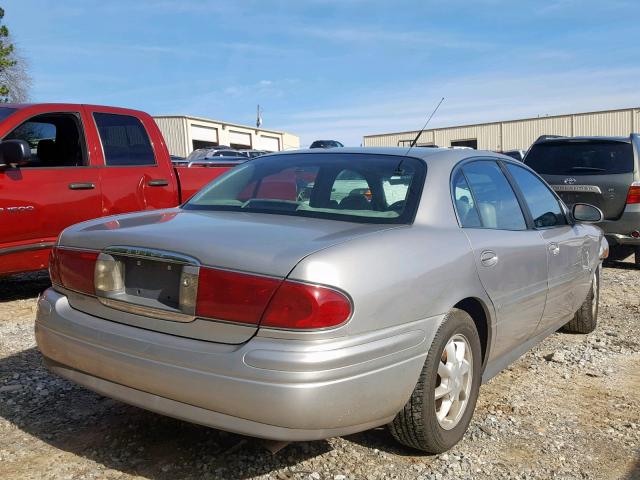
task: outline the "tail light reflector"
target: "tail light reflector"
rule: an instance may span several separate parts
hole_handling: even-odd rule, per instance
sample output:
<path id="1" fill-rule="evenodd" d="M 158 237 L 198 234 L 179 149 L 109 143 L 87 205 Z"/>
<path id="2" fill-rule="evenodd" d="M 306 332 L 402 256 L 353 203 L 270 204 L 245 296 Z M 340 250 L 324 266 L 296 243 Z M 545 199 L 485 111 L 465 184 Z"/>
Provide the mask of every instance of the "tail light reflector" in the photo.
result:
<path id="1" fill-rule="evenodd" d="M 196 315 L 210 318 L 257 325 L 268 303 L 281 281 L 277 279 L 216 269 L 201 267 L 198 282 L 198 290 L 196 304 Z"/>
<path id="2" fill-rule="evenodd" d="M 299 330 L 308 329 L 330 328 L 342 324 L 351 316 L 351 303 L 347 296 L 336 290 L 325 287 L 230 271 L 201 267 L 198 282 L 198 289 L 195 316 L 275 328 Z"/>
<path id="3" fill-rule="evenodd" d="M 95 295 L 94 282 L 94 276 L 95 264 L 98 256 L 98 252 L 65 249 L 56 247 L 52 250 L 50 261 L 50 275 L 52 283 L 60 285 L 71 290 L 92 295 Z"/>
<path id="4" fill-rule="evenodd" d="M 640 182 L 633 182 L 630 187 L 629 191 L 628 192 L 626 203 L 629 204 L 640 204 Z"/>
<path id="5" fill-rule="evenodd" d="M 351 314 L 351 302 L 343 293 L 329 288 L 313 285 L 289 281 L 285 281 L 280 286 L 269 304 L 261 322 L 260 326 L 290 329 L 316 329 L 334 327 L 348 320 Z"/>

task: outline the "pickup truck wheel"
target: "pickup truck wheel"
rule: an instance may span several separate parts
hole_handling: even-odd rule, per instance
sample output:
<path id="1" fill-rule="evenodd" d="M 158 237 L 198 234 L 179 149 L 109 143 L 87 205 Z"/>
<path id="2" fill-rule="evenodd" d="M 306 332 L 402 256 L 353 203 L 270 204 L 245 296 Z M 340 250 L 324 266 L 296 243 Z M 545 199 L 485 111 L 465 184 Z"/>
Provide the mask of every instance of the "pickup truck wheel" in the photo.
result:
<path id="1" fill-rule="evenodd" d="M 574 316 L 572 320 L 563 326 L 562 330 L 569 333 L 574 333 L 585 334 L 593 332 L 597 325 L 597 320 L 599 305 L 599 290 L 600 266 L 598 266 L 595 271 L 592 277 L 591 287 L 584 302 Z"/>
<path id="2" fill-rule="evenodd" d="M 482 361 L 479 335 L 472 319 L 466 312 L 458 309 L 452 309 L 447 315 L 435 335 L 419 378 L 411 397 L 389 426 L 391 433 L 395 439 L 404 445 L 430 453 L 442 453 L 460 441 L 467 429 L 473 414 L 481 381 L 481 365 Z"/>

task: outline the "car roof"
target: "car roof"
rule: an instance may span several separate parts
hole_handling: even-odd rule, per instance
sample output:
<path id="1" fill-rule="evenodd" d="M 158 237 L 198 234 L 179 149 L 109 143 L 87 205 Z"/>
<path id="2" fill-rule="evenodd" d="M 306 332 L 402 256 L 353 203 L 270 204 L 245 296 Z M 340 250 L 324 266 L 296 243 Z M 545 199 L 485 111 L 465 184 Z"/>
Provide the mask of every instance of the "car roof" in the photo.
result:
<path id="1" fill-rule="evenodd" d="M 417 158 L 430 162 L 445 163 L 449 162 L 453 165 L 466 158 L 486 157 L 499 158 L 509 161 L 513 161 L 513 158 L 492 151 L 468 149 L 433 148 L 425 147 L 415 147 L 410 149 L 406 147 L 344 147 L 339 149 L 304 149 L 283 151 L 265 155 L 259 158 L 267 158 L 274 155 L 306 154 L 319 155 L 367 154 L 378 155 L 383 155 L 406 156 Z"/>
<path id="2" fill-rule="evenodd" d="M 610 141 L 627 143 L 631 143 L 631 137 L 615 136 L 575 136 L 573 137 L 561 137 L 547 138 L 539 140 L 534 143 L 569 143 L 573 142 L 602 141 Z"/>

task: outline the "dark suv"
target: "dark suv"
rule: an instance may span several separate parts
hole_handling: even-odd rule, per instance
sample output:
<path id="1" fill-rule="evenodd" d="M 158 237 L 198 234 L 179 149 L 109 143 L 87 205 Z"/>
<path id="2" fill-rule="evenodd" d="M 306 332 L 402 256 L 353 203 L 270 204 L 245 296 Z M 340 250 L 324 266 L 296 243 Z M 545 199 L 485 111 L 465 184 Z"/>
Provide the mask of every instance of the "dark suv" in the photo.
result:
<path id="1" fill-rule="evenodd" d="M 311 144 L 309 148 L 336 148 L 345 147 L 342 143 L 335 140 L 316 140 Z"/>
<path id="2" fill-rule="evenodd" d="M 580 202 L 592 204 L 600 208 L 604 214 L 604 221 L 598 224 L 604 231 L 611 248 L 610 258 L 615 259 L 623 258 L 635 251 L 635 265 L 640 267 L 640 135 L 632 134 L 628 137 L 542 137 L 535 142 L 525 157 L 524 162 L 542 176 L 560 196 L 568 206 Z"/>

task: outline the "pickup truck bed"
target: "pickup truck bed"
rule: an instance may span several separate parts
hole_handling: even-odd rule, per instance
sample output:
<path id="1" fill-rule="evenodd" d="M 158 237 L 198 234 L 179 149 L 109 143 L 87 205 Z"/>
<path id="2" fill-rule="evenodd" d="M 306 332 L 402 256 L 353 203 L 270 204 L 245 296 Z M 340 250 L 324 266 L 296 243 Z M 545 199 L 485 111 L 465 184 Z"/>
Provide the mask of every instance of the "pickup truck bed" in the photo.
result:
<path id="1" fill-rule="evenodd" d="M 35 104 L 27 105 L 5 104 L 0 107 L 0 141 L 21 140 L 27 142 L 31 157 L 16 164 L 9 164 L 0 157 L 0 276 L 46 268 L 50 249 L 60 232 L 69 225 L 94 218 L 135 211 L 174 207 L 185 201 L 206 184 L 230 168 L 226 166 L 194 167 L 173 167 L 165 142 L 154 120 L 147 113 L 123 108 L 73 104 Z"/>

